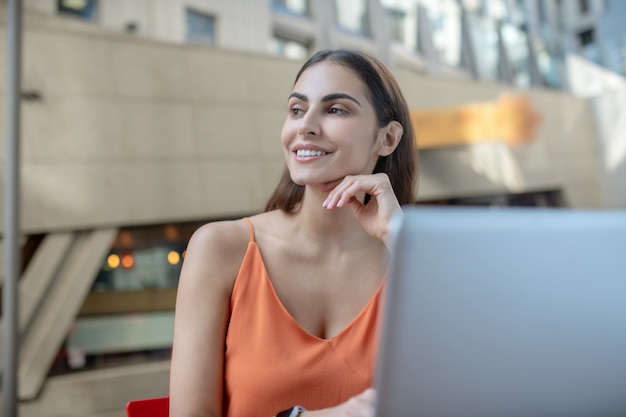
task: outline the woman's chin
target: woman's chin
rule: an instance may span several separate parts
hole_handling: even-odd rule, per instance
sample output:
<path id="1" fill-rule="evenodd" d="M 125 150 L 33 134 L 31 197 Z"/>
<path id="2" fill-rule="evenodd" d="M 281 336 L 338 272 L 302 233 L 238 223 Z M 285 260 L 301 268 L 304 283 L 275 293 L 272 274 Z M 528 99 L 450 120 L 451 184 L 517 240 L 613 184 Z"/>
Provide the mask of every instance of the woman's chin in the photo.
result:
<path id="1" fill-rule="evenodd" d="M 342 180 L 343 179 L 339 179 L 337 180 L 336 180 L 319 184 L 319 189 L 324 192 L 329 192 L 333 190 Z"/>
<path id="2" fill-rule="evenodd" d="M 323 192 L 329 192 L 333 190 L 344 178 L 323 182 L 311 181 L 311 180 L 296 178 L 294 179 L 292 176 L 292 180 L 295 184 L 303 186 L 309 186 L 313 188 L 316 188 Z"/>

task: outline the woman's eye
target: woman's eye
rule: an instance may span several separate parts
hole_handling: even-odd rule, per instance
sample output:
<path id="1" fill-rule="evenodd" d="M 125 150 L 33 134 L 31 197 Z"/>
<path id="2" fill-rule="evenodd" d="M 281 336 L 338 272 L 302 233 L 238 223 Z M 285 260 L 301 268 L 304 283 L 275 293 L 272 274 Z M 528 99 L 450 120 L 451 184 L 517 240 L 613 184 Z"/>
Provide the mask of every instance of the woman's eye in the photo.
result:
<path id="1" fill-rule="evenodd" d="M 334 114 L 344 114 L 348 112 L 340 108 L 335 107 L 331 107 L 329 110 L 329 113 Z"/>
<path id="2" fill-rule="evenodd" d="M 289 112 L 292 116 L 298 116 L 302 114 L 303 114 L 303 110 L 298 108 L 291 108 L 290 107 Z"/>

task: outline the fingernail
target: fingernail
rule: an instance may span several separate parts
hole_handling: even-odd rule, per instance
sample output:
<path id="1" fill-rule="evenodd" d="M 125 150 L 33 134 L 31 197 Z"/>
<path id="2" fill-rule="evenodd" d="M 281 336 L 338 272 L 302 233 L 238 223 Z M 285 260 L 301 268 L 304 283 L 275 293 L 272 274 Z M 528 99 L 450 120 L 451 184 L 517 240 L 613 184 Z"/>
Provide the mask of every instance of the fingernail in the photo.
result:
<path id="1" fill-rule="evenodd" d="M 329 198 L 325 199 L 322 205 L 323 207 L 327 207 L 328 201 L 328 199 Z"/>

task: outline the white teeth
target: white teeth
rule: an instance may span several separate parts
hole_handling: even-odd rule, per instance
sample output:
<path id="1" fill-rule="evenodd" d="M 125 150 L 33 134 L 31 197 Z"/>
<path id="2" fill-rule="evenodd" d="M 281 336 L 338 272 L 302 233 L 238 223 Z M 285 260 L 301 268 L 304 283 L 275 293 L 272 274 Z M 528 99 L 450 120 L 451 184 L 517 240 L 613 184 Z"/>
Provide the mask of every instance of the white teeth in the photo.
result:
<path id="1" fill-rule="evenodd" d="M 314 150 L 300 149 L 299 148 L 296 152 L 297 156 L 305 156 L 303 157 L 310 156 L 321 156 L 326 154 L 326 152 Z"/>

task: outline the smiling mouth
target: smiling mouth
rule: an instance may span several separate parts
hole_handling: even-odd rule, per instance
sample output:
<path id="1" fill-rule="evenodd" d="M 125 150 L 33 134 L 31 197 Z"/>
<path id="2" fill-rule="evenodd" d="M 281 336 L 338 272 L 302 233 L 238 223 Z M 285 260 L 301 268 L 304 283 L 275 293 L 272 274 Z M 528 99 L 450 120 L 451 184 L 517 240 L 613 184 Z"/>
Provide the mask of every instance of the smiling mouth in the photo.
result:
<path id="1" fill-rule="evenodd" d="M 326 152 L 315 150 L 299 149 L 296 151 L 296 155 L 300 157 L 311 157 L 322 156 L 327 154 L 327 152 Z"/>

